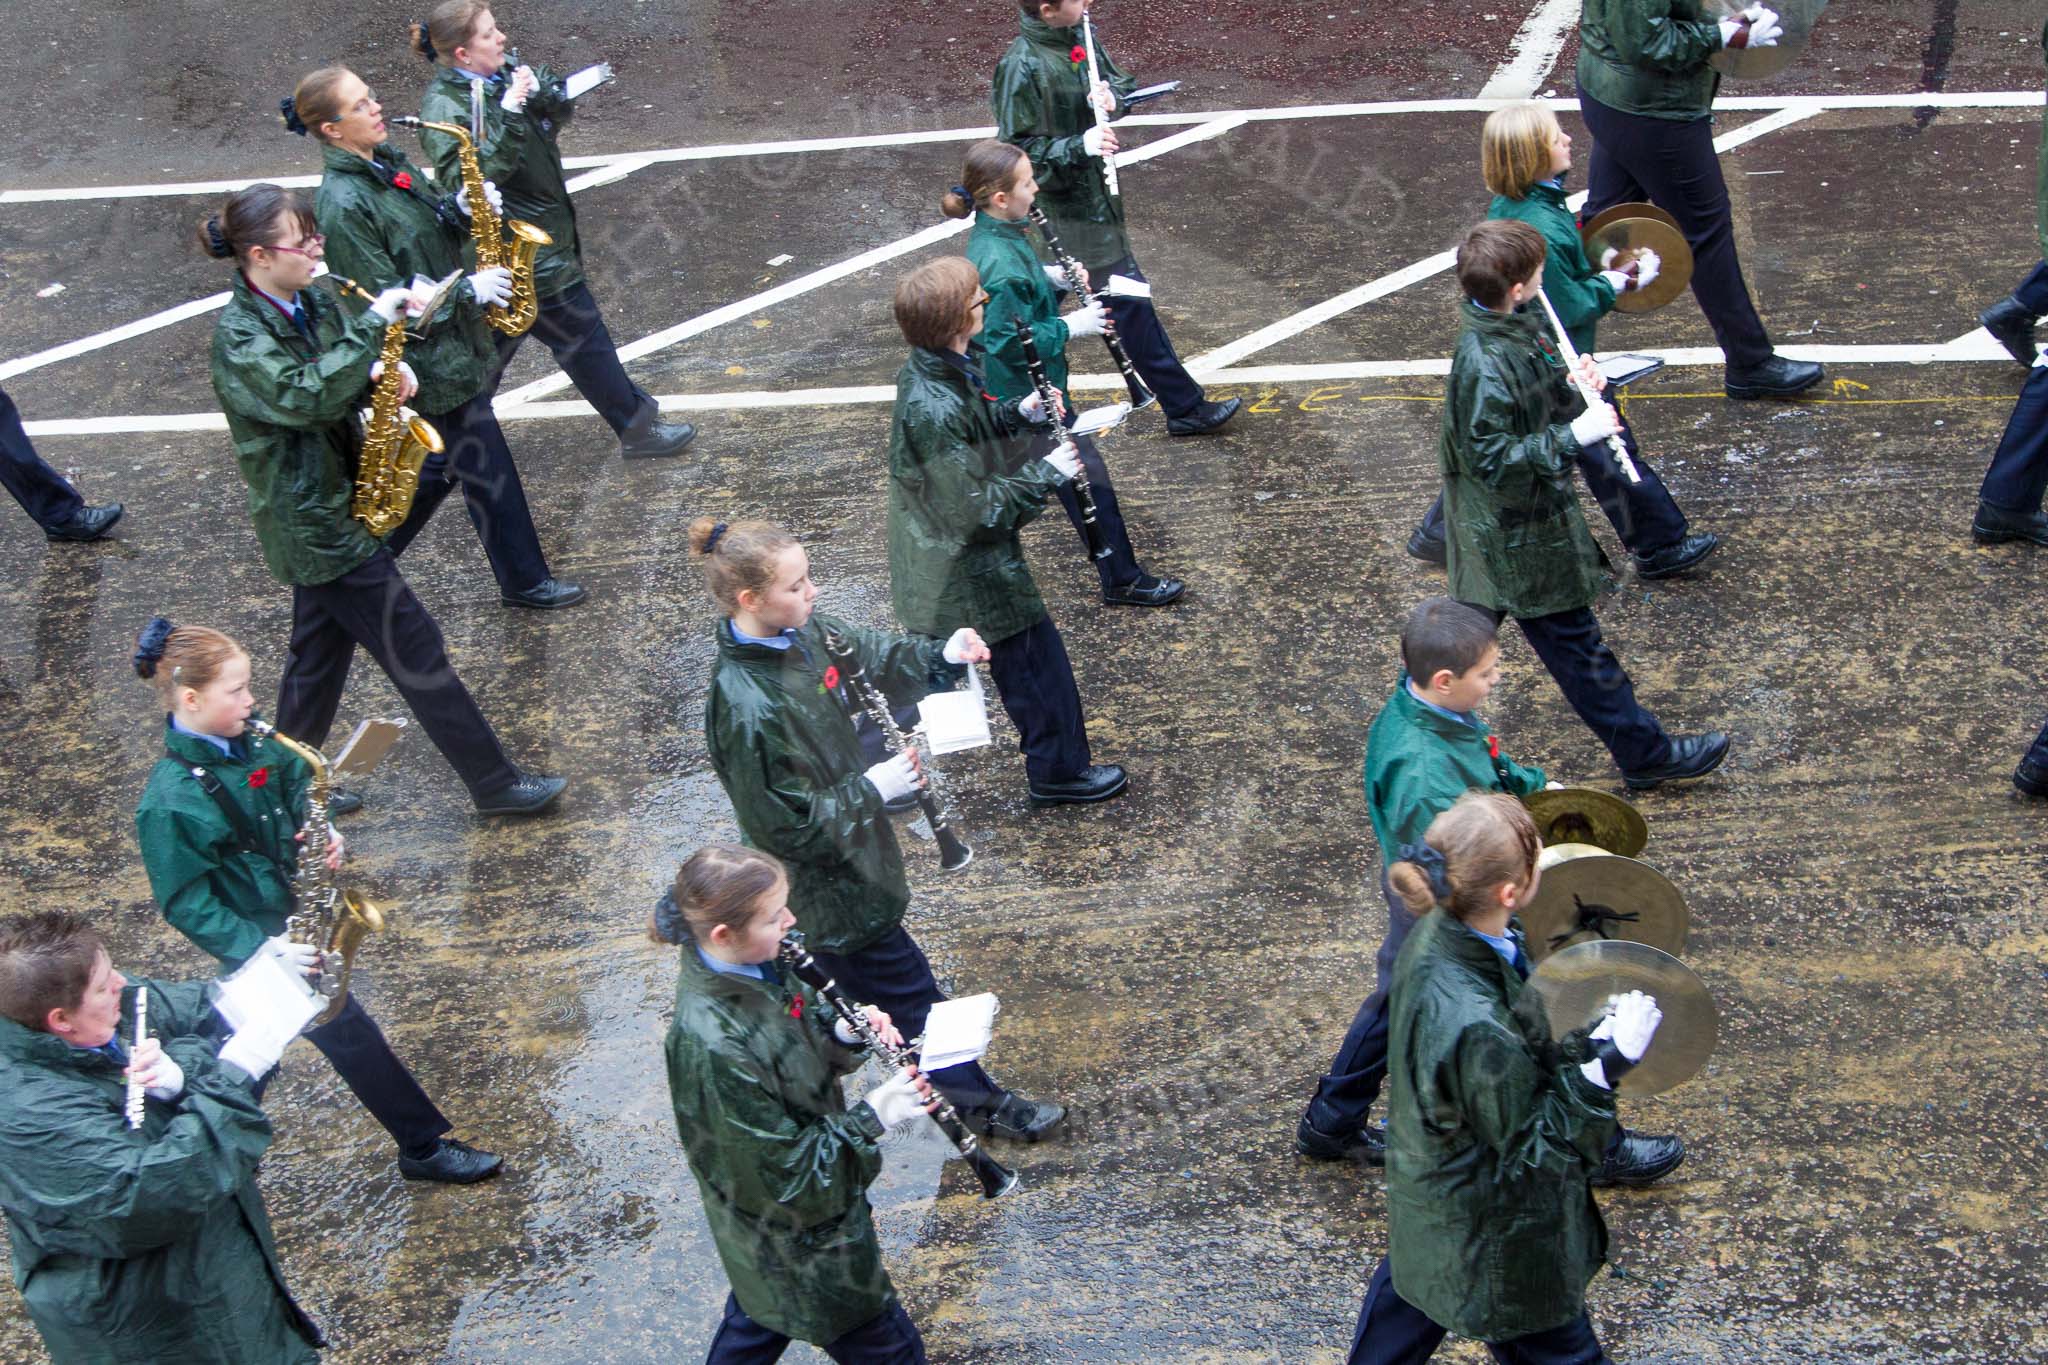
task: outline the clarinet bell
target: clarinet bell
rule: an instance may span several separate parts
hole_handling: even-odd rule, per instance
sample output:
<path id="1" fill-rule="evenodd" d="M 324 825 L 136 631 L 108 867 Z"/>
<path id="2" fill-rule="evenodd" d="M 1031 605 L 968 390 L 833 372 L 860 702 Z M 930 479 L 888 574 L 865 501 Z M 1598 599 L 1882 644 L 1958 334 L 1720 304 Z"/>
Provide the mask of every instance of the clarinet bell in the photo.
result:
<path id="1" fill-rule="evenodd" d="M 965 868 L 974 858 L 974 850 L 967 845 L 947 826 L 936 827 L 934 832 L 940 855 L 941 870 L 953 873 Z"/>
<path id="2" fill-rule="evenodd" d="M 1002 1165 L 977 1145 L 969 1160 L 982 1189 L 984 1199 L 995 1199 L 1015 1189 L 1021 1179 L 1016 1172 Z"/>

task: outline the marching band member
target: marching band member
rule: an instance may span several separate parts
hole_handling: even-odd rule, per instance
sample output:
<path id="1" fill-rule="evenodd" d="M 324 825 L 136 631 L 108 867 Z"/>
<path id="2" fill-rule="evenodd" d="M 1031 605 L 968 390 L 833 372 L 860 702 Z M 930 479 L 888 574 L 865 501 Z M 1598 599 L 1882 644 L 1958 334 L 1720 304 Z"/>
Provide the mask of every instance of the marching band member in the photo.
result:
<path id="1" fill-rule="evenodd" d="M 1021 32 L 997 64 L 991 98 L 999 140 L 1022 147 L 1032 161 L 1042 193 L 1042 206 L 1066 248 L 1081 261 L 1092 279 L 1106 282 L 1112 274 L 1145 283 L 1126 232 L 1123 199 L 1106 191 L 1102 161 L 1119 150 L 1114 130 L 1095 127 L 1094 110 L 1098 105 L 1112 115 L 1136 86 L 1096 43 L 1102 81 L 1091 91 L 1079 25 L 1091 0 L 1018 0 Z M 1178 357 L 1149 297 L 1109 296 L 1116 333 L 1146 385 L 1157 394 L 1172 436 L 1191 436 L 1217 431 L 1241 409 L 1241 400 L 1210 401 Z"/>
<path id="2" fill-rule="evenodd" d="M 408 362 L 418 374 L 416 406 L 445 441 L 447 453 L 429 458 L 409 517 L 386 542 L 395 554 L 412 541 L 458 482 L 506 604 L 541 609 L 571 606 L 586 595 L 579 585 L 552 576 L 537 536 L 520 477 L 492 408 L 489 380 L 497 359 L 484 311 L 509 298 L 509 271 L 493 268 L 468 275 L 409 351 Z M 330 268 L 370 289 L 409 281 L 417 274 L 436 281 L 462 268 L 470 236 L 466 193 L 437 197 L 423 185 L 403 151 L 383 139 L 387 128 L 377 97 L 353 71 L 332 65 L 308 74 L 282 106 L 287 128 L 321 143 L 325 170 L 316 201 L 318 220 L 331 242 Z"/>
<path id="3" fill-rule="evenodd" d="M 838 1082 L 862 1063 L 858 1041 L 814 990 L 784 975 L 776 960 L 780 941 L 795 922 L 789 907 L 791 882 L 773 856 L 749 848 L 714 843 L 685 860 L 656 917 L 653 938 L 682 946 L 674 1012 L 664 1043 L 673 1113 L 731 1289 L 706 1365 L 749 1365 L 777 1360 L 792 1338 L 808 1341 L 847 1365 L 922 1365 L 922 1336 L 904 1310 L 886 1271 L 865 1190 L 881 1169 L 881 1135 L 928 1112 L 937 1101 L 929 1082 L 913 1068 L 902 1069 L 849 1108 Z M 869 1008 L 869 1021 L 892 1047 L 902 1039 L 886 1012 Z"/>
<path id="4" fill-rule="evenodd" d="M 1486 1342 L 1495 1360 L 1531 1364 L 1607 1365 L 1584 1305 L 1585 1288 L 1606 1258 L 1607 1230 L 1588 1186 L 1615 1124 L 1613 1087 L 1647 1049 L 1662 1017 L 1652 997 L 1631 991 L 1603 1023 L 1555 1048 L 1533 1046 L 1518 1014 L 1530 965 L 1514 915 L 1537 893 L 1541 842 L 1528 811 L 1507 794 L 1474 792 L 1432 821 L 1424 842 L 1407 844 L 1388 871 L 1392 886 L 1418 920 L 1396 962 L 1393 984 L 1387 1191 L 1388 1252 L 1371 1276 L 1349 1359 L 1350 1365 L 1413 1365 L 1429 1358 L 1448 1330 Z"/>
<path id="5" fill-rule="evenodd" d="M 108 533 L 123 514 L 124 507 L 118 502 L 95 506 L 86 504 L 75 488 L 37 454 L 27 435 L 15 404 L 4 391 L 0 391 L 0 482 L 52 541 L 95 541 Z"/>
<path id="6" fill-rule="evenodd" d="M 0 919 L 0 1085 L 7 1097 L 7 1119 L 0 1126 L 0 1198 L 11 1239 L 14 1281 L 51 1357 L 55 1362 L 174 1361 L 205 1365 L 314 1362 L 325 1339 L 285 1285 L 255 1173 L 273 1135 L 244 1068 L 268 1069 L 242 1052 L 219 1057 L 223 1028 L 203 984 L 129 980 L 113 968 L 102 940 L 86 921 L 66 911 L 46 911 Z M 135 989 L 148 991 L 148 1039 L 120 1041 L 121 1021 L 132 1018 Z M 141 1127 L 131 1127 L 124 1114 L 130 1076 L 146 1087 Z"/>
<path id="7" fill-rule="evenodd" d="M 154 897 L 168 922 L 230 971 L 258 953 L 269 953 L 290 971 L 317 971 L 320 952 L 287 936 L 285 920 L 293 910 L 297 836 L 312 813 L 306 810 L 311 771 L 296 755 L 246 729 L 253 710 L 250 658 L 232 639 L 208 627 L 178 627 L 160 616 L 144 627 L 133 658 L 137 673 L 157 690 L 166 707 L 163 755 L 153 767 L 135 816 L 141 854 Z M 352 991 L 335 1019 L 304 1032 L 399 1146 L 399 1171 L 407 1179 L 469 1184 L 498 1173 L 501 1158 L 444 1136 L 451 1128 Z M 330 832 L 328 869 L 338 870 L 345 850 L 339 834 Z"/>
<path id="8" fill-rule="evenodd" d="M 442 0 L 425 24 L 411 25 L 413 49 L 441 68 L 422 96 L 419 118 L 471 128 L 483 173 L 502 193 L 506 216 L 532 222 L 550 234 L 553 243 L 539 248 L 533 272 L 539 312 L 530 333 L 512 336 L 495 333 L 496 360 L 486 392 L 495 393 L 505 369 L 528 334 L 547 345 L 578 390 L 619 437 L 623 458 L 662 457 L 679 453 L 696 433 L 688 423 L 662 423 L 656 401 L 627 377 L 598 306 L 585 281 L 575 211 L 565 182 L 558 136 L 575 111 L 559 77 L 548 68 L 507 63 L 508 40 L 485 0 Z M 458 140 L 435 129 L 421 130 L 421 145 L 433 160 L 439 185 L 461 185 Z M 472 87 L 478 81 L 484 86 L 481 105 L 472 105 Z"/>
<path id="9" fill-rule="evenodd" d="M 1066 423 L 1071 426 L 1076 414 L 1067 387 L 1066 345 L 1072 338 L 1102 334 L 1105 310 L 1096 302 L 1061 318 L 1057 290 L 1066 286 L 1058 267 L 1041 265 L 1032 247 L 1027 217 L 1039 191 L 1029 158 L 1019 147 L 987 139 L 969 148 L 961 185 L 948 191 L 941 209 L 950 218 L 974 217 L 966 251 L 989 295 L 982 335 L 989 389 L 1000 399 L 1020 400 L 1035 391 L 1017 327 L 1028 323 L 1040 360 L 1066 407 Z M 1184 584 L 1147 573 L 1136 559 L 1107 469 L 1092 437 L 1071 438 L 1092 488 L 1098 531 L 1109 554 L 1095 561 L 1104 601 L 1110 605 L 1163 606 L 1180 597 Z M 1058 485 L 1056 493 L 1087 547 L 1082 506 L 1070 480 Z M 1055 445 L 1059 442 L 1049 433 L 1042 444 Z"/>
<path id="10" fill-rule="evenodd" d="M 1654 281 L 1660 265 L 1653 255 L 1634 273 L 1598 268 L 1587 258 L 1577 225 L 1565 205 L 1564 179 L 1570 171 L 1572 141 L 1546 106 L 1531 102 L 1502 108 L 1489 115 L 1482 134 L 1482 166 L 1485 183 L 1494 195 L 1487 217 L 1527 222 L 1542 234 L 1547 250 L 1543 287 L 1580 354 L 1594 353 L 1596 324 L 1622 294 Z M 1606 441 L 1580 447 L 1575 458 L 1579 471 L 1632 557 L 1639 579 L 1652 580 L 1681 574 L 1700 564 L 1720 543 L 1713 533 L 1688 534 L 1687 519 L 1644 456 L 1626 419 L 1621 418 L 1621 436 L 1641 479 L 1631 484 Z M 1409 541 L 1409 553 L 1428 562 L 1445 563 L 1441 493 Z"/>
<path id="11" fill-rule="evenodd" d="M 1725 759 L 1729 738 L 1720 732 L 1673 738 L 1637 700 L 1630 679 L 1604 641 L 1591 607 L 1601 591 L 1599 556 L 1579 509 L 1570 471 L 1580 448 L 1619 433 L 1619 417 L 1605 401 L 1588 405 L 1569 381 L 1559 351 L 1529 305 L 1543 284 L 1546 248 L 1542 235 L 1524 222 L 1486 221 L 1473 228 L 1455 255 L 1463 321 L 1447 384 L 1439 446 L 1446 512 L 1450 596 L 1499 618 L 1512 616 L 1581 719 L 1607 747 L 1632 790 L 1706 775 Z M 1581 377 L 1596 393 L 1605 383 L 1590 357 L 1582 357 Z"/>
<path id="12" fill-rule="evenodd" d="M 2035 331 L 2037 319 L 2048 312 L 2048 112 L 2044 112 L 2044 131 L 2037 164 L 2037 233 L 2043 257 L 2008 297 L 1980 314 L 1980 322 L 2021 365 L 2033 365 L 2037 355 Z M 2048 58 L 2048 21 L 2044 21 L 2042 40 L 2044 58 Z"/>
<path id="13" fill-rule="evenodd" d="M 912 1038 L 921 1034 L 930 1006 L 944 999 L 923 952 L 902 923 L 910 895 L 899 846 L 883 804 L 911 794 L 925 781 L 914 751 L 867 765 L 850 719 L 844 681 L 826 656 L 823 631 L 829 624 L 857 651 L 869 681 L 896 706 L 909 705 L 937 687 L 950 687 L 970 664 L 990 659 L 990 650 L 972 628 L 957 628 L 943 641 L 869 631 L 812 612 L 818 594 L 804 549 L 789 532 L 764 521 L 724 523 L 702 516 L 689 527 L 689 547 L 702 560 L 708 593 L 726 615 L 717 626 L 718 657 L 707 689 L 704 730 L 708 752 L 747 841 L 783 860 L 791 880 L 790 898 L 813 955 L 859 997 L 886 1010 Z M 936 1071 L 930 1077 L 977 1132 L 1034 1142 L 1065 1116 L 1062 1106 L 1007 1092 L 974 1061 Z"/>
<path id="14" fill-rule="evenodd" d="M 1760 4 L 1718 22 L 1701 0 L 1584 0 L 1577 77 L 1581 114 L 1594 140 L 1584 221 L 1617 204 L 1647 200 L 1675 216 L 1694 254 L 1692 289 L 1725 354 L 1725 394 L 1733 399 L 1784 398 L 1802 393 L 1823 378 L 1821 365 L 1778 356 L 1752 301 L 1738 261 L 1729 198 L 1713 142 L 1711 111 L 1720 76 L 1708 59 L 1725 48 L 1774 45 L 1783 30 L 1775 13 Z"/>
<path id="15" fill-rule="evenodd" d="M 294 738 L 319 748 L 329 735 L 356 647 L 375 658 L 485 814 L 534 813 L 549 805 L 567 784 L 564 779 L 523 774 L 513 765 L 448 658 L 440 628 L 397 569 L 396 548 L 378 542 L 351 513 L 353 476 L 363 436 L 356 409 L 381 373 L 380 342 L 408 300 L 408 289 L 394 284 L 360 317 L 350 318 L 330 296 L 310 287 L 323 247 L 311 213 L 295 193 L 263 183 L 237 193 L 197 234 L 208 254 L 239 263 L 231 300 L 214 329 L 211 373 L 248 490 L 248 508 L 272 576 L 292 586 L 293 630 L 279 692 L 277 724 Z M 329 808 L 336 813 L 356 808 L 361 798 L 347 792 Z M 401 393 L 409 398 L 415 381 L 407 363 Z"/>
<path id="16" fill-rule="evenodd" d="M 1026 760 L 1030 799 L 1037 805 L 1096 802 L 1122 794 L 1128 782 L 1123 768 L 1092 761 L 1077 685 L 1061 637 L 1047 612 L 1022 551 L 1019 529 L 1042 512 L 1047 498 L 1080 467 L 1074 444 L 1065 441 L 1036 459 L 1034 427 L 1053 423 L 1035 392 L 1019 401 L 999 402 L 984 386 L 978 345 L 988 296 L 973 265 L 962 257 L 943 257 L 906 274 L 896 289 L 892 308 L 912 354 L 898 375 L 890 450 L 889 530 L 891 591 L 897 617 L 909 630 L 939 638 L 970 625 L 989 641 L 992 677 L 1017 731 Z"/>

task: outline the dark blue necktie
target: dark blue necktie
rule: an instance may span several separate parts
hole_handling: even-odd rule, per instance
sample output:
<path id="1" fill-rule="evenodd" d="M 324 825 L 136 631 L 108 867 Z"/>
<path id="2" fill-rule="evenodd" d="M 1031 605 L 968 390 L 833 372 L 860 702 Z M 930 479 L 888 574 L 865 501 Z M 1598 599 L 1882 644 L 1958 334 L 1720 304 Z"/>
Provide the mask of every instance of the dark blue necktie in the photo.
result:
<path id="1" fill-rule="evenodd" d="M 315 342 L 315 336 L 309 319 L 303 307 L 295 303 L 290 315 L 292 323 L 306 340 L 310 343 Z"/>

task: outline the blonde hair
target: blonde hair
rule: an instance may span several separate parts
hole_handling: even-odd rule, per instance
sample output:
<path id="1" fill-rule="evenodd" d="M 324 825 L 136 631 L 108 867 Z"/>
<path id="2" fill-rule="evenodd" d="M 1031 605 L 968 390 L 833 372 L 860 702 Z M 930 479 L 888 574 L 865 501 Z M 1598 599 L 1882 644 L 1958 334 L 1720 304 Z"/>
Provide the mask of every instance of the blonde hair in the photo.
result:
<path id="1" fill-rule="evenodd" d="M 893 296 L 893 314 L 908 344 L 932 350 L 946 350 L 969 324 L 972 303 L 981 286 L 977 268 L 963 256 L 946 256 L 923 264 L 902 278 Z"/>
<path id="2" fill-rule="evenodd" d="M 1524 199 L 1535 184 L 1552 176 L 1552 143 L 1561 130 L 1555 116 L 1547 106 L 1531 101 L 1496 109 L 1486 120 L 1482 132 L 1482 171 L 1484 183 L 1491 193 L 1518 200 Z"/>
<path id="3" fill-rule="evenodd" d="M 702 515 L 692 522 L 686 533 L 692 553 L 702 557 L 707 590 L 717 604 L 729 613 L 737 611 L 740 591 L 761 591 L 771 584 L 781 554 L 800 544 L 794 535 L 772 523 L 756 519 L 727 523 Z"/>
<path id="4" fill-rule="evenodd" d="M 488 0 L 445 0 L 431 12 L 425 23 L 415 22 L 409 25 L 409 34 L 414 50 L 425 59 L 444 65 L 452 65 L 454 49 L 467 45 L 474 36 L 480 19 L 492 9 Z"/>
<path id="5" fill-rule="evenodd" d="M 300 80 L 288 102 L 290 107 L 285 113 L 286 125 L 294 131 L 302 131 L 321 142 L 330 140 L 321 130 L 326 123 L 339 122 L 348 111 L 341 107 L 339 96 L 342 80 L 356 74 L 345 65 L 336 64 L 317 69 Z"/>
<path id="6" fill-rule="evenodd" d="M 1461 922 L 1485 911 L 1495 900 L 1494 894 L 1501 885 L 1525 886 L 1535 872 L 1542 844 L 1531 815 L 1519 801 L 1502 793 L 1469 791 L 1431 822 L 1423 842 L 1443 856 L 1448 894 L 1440 897 L 1428 871 L 1416 861 L 1395 861 L 1388 869 L 1389 882 L 1408 909 L 1418 916 L 1439 905 Z"/>
<path id="7" fill-rule="evenodd" d="M 942 214 L 951 219 L 967 219 L 977 208 L 986 209 L 994 193 L 1009 191 L 1019 178 L 1018 165 L 1028 160 L 1027 154 L 1015 145 L 993 139 L 986 139 L 972 144 L 967 151 L 961 184 L 948 190 L 941 202 Z"/>

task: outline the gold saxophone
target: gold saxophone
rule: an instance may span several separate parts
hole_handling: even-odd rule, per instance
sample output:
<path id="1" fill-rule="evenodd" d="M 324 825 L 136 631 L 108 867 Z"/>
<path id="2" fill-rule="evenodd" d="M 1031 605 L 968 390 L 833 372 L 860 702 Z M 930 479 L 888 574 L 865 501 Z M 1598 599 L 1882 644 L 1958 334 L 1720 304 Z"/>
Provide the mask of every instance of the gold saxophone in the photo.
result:
<path id="1" fill-rule="evenodd" d="M 404 312 L 387 327 L 380 352 L 381 373 L 375 387 L 370 415 L 367 419 L 350 512 L 374 538 L 382 540 L 406 520 L 417 492 L 420 473 L 426 459 L 444 450 L 443 440 L 430 422 L 402 408 L 400 393 L 402 374 L 400 369 L 406 333 Z M 372 302 L 375 296 L 352 280 L 334 276 L 337 286 Z"/>
<path id="2" fill-rule="evenodd" d="M 475 244 L 477 270 L 506 267 L 512 278 L 510 302 L 489 307 L 485 318 L 493 328 L 506 335 L 519 336 L 528 331 L 537 317 L 538 303 L 534 277 L 537 248 L 553 243 L 550 233 L 525 220 L 506 220 L 502 225 L 488 207 L 479 157 L 469 131 L 456 124 L 426 121 L 414 116 L 391 117 L 390 125 L 417 131 L 431 128 L 457 139 L 463 183 L 471 210 L 470 220 Z"/>
<path id="3" fill-rule="evenodd" d="M 248 726 L 257 735 L 273 741 L 308 764 L 312 774 L 293 881 L 294 909 L 286 920 L 286 933 L 293 942 L 310 945 L 324 955 L 316 988 L 329 1002 L 308 1027 L 316 1027 L 332 1020 L 346 1004 L 353 959 L 364 937 L 385 927 L 384 916 L 378 905 L 341 886 L 326 865 L 329 842 L 327 803 L 330 792 L 329 766 L 320 751 L 284 735 L 269 723 L 251 717 Z"/>

